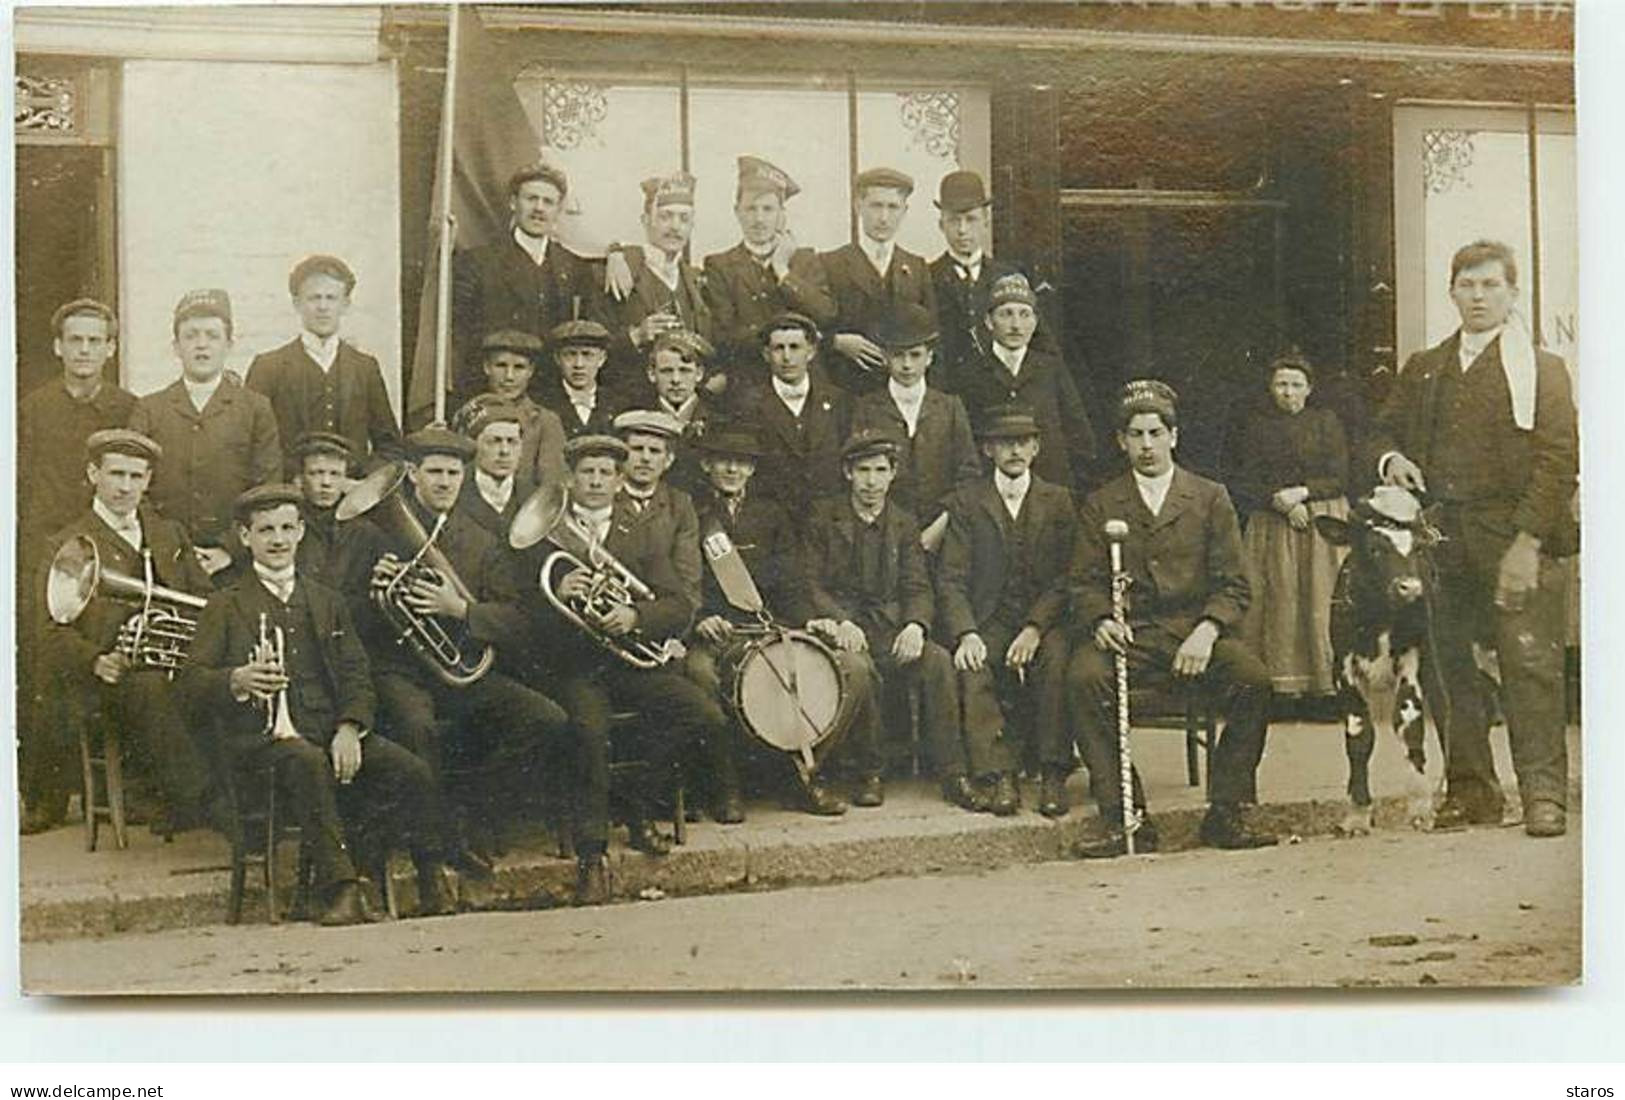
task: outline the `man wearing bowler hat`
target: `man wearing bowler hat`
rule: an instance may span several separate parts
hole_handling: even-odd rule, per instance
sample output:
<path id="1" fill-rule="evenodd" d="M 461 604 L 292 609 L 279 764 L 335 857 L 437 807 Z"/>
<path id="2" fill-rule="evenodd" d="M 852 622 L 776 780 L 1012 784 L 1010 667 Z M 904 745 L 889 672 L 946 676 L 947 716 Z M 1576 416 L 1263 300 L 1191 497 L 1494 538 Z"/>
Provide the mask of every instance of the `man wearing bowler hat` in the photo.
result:
<path id="1" fill-rule="evenodd" d="M 1069 492 L 1035 474 L 1032 464 L 1046 443 L 1032 411 L 1018 405 L 995 409 L 979 429 L 981 447 L 993 471 L 957 493 L 951 502 L 948 527 L 938 560 L 939 636 L 958 669 L 968 764 L 993 814 L 1016 814 L 1021 800 L 1015 777 L 1025 764 L 1040 764 L 1044 780 L 1038 808 L 1045 817 L 1061 817 L 1068 811 L 1064 783 L 1072 758 L 1065 713 L 1065 678 L 1069 643 L 1062 622 L 1068 600 L 1067 573 L 1077 533 L 1077 517 Z"/>
<path id="2" fill-rule="evenodd" d="M 788 226 L 787 203 L 801 189 L 783 170 L 761 158 L 743 154 L 738 157 L 738 180 L 734 212 L 742 233 L 742 241 L 726 251 L 706 256 L 704 263 L 706 297 L 712 308 L 719 349 L 719 369 L 729 372 L 731 384 L 766 385 L 766 379 L 757 350 L 760 325 L 786 310 L 802 313 L 824 328 L 835 319 L 836 306 L 821 263 L 813 249 L 801 246 Z"/>
<path id="3" fill-rule="evenodd" d="M 831 345 L 838 358 L 829 365 L 838 382 L 854 394 L 881 388 L 886 380 L 886 356 L 869 335 L 880 318 L 901 302 L 921 305 L 935 318 L 936 302 L 929 265 L 923 258 L 897 245 L 895 239 L 906 215 L 914 184 L 913 178 L 895 169 L 883 167 L 866 170 L 857 176 L 854 187 L 854 203 L 859 223 L 858 240 L 821 255 L 836 305 L 836 316 L 831 326 Z"/>

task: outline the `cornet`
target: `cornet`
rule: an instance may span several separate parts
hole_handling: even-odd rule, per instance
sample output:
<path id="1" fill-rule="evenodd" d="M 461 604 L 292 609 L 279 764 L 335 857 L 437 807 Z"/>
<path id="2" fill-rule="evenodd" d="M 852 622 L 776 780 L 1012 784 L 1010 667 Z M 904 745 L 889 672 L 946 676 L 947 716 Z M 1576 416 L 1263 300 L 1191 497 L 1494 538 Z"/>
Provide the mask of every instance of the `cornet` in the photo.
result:
<path id="1" fill-rule="evenodd" d="M 286 673 L 285 645 L 285 632 L 281 626 L 271 627 L 266 613 L 261 612 L 259 623 L 259 640 L 250 656 L 251 663 L 272 663 L 285 677 Z M 272 694 L 259 696 L 266 709 L 266 717 L 263 731 L 268 738 L 274 741 L 300 737 L 292 721 L 287 699 L 287 690 L 284 688 Z"/>

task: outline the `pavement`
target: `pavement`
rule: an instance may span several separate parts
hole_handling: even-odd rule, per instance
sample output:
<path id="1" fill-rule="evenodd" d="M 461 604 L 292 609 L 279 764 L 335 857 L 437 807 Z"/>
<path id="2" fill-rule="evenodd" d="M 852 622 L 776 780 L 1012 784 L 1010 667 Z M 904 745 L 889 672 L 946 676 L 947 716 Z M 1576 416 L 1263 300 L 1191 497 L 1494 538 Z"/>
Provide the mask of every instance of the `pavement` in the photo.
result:
<path id="1" fill-rule="evenodd" d="M 611 889 L 616 901 L 857 882 L 894 876 L 974 872 L 1066 858 L 1072 843 L 1100 827 L 1080 771 L 1071 780 L 1074 809 L 1055 823 L 1035 814 L 1036 784 L 1025 787 L 1023 812 L 1009 819 L 965 812 L 942 801 L 932 780 L 893 780 L 884 807 L 851 810 L 841 818 L 820 818 L 752 802 L 745 824 L 724 827 L 705 821 L 689 825 L 687 843 L 665 858 L 653 858 L 611 842 Z M 163 843 L 141 827 L 131 828 L 129 848 L 117 850 L 106 833 L 99 851 L 85 852 L 83 829 L 76 824 L 20 840 L 22 940 L 41 941 L 201 927 L 224 923 L 228 890 L 229 847 L 219 835 L 197 830 Z M 1330 724 L 1276 722 L 1259 773 L 1257 822 L 1288 838 L 1330 835 L 1343 818 L 1346 768 L 1341 728 Z M 464 899 L 474 908 L 492 910 L 542 909 L 567 904 L 574 883 L 574 862 L 558 857 L 555 843 L 541 829 L 511 839 L 493 882 L 470 888 Z M 1183 737 L 1179 731 L 1136 731 L 1133 748 L 1166 853 L 1194 847 L 1204 805 L 1201 788 L 1186 784 Z M 1378 830 L 1407 829 L 1406 794 L 1410 773 L 1399 746 L 1391 738 L 1380 741 L 1371 769 Z M 410 912 L 414 899 L 410 868 L 397 856 L 395 880 L 403 911 Z M 1570 728 L 1571 808 L 1578 809 L 1579 731 Z M 1501 776 L 1512 777 L 1504 729 L 1492 735 Z M 264 921 L 264 900 L 250 886 L 244 920 Z M 1516 815 L 1517 798 L 1509 791 L 1509 814 Z"/>

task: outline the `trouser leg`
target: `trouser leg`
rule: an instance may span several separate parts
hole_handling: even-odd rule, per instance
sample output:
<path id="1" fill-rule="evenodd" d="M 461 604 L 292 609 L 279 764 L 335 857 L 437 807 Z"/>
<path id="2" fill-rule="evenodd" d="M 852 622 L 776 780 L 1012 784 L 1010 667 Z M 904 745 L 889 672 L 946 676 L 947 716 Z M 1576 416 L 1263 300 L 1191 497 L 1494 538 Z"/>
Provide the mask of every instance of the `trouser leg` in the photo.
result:
<path id="1" fill-rule="evenodd" d="M 1543 558 L 1540 563 L 1539 585 L 1516 611 L 1496 612 L 1496 636 L 1511 751 L 1522 803 L 1526 807 L 1535 799 L 1566 805 L 1568 774 L 1564 685 L 1564 607 L 1563 572 L 1552 560 Z"/>
<path id="2" fill-rule="evenodd" d="M 397 672 L 383 671 L 375 676 L 375 686 L 378 698 L 381 727 L 393 742 L 423 760 L 438 783 L 443 764 L 434 693 L 428 686 L 409 676 Z"/>
<path id="3" fill-rule="evenodd" d="M 205 803 L 209 780 L 208 770 L 184 719 L 175 684 L 160 674 L 152 671 L 135 671 L 127 674 L 114 689 L 112 711 L 124 731 L 138 741 L 172 815 L 189 818 L 198 813 Z"/>
<path id="4" fill-rule="evenodd" d="M 717 650 L 707 643 L 697 642 L 690 645 L 682 672 L 706 698 L 714 702 L 724 719 L 723 726 L 715 736 L 708 737 L 704 749 L 706 765 L 714 787 L 713 796 L 719 799 L 725 795 L 738 792 L 740 788 L 740 757 L 743 749 L 737 724 L 723 705 L 724 694 L 721 682 Z"/>
<path id="5" fill-rule="evenodd" d="M 1459 522 L 1450 522 L 1447 515 L 1444 540 L 1437 549 L 1439 593 L 1433 608 L 1433 643 L 1447 697 L 1448 712 L 1443 726 L 1448 796 L 1478 806 L 1500 806 L 1503 795 L 1488 737 L 1489 717 L 1482 676 L 1473 655 L 1474 641 L 1488 642 L 1483 624 L 1491 598 L 1469 552 Z"/>
<path id="6" fill-rule="evenodd" d="M 611 716 L 610 697 L 603 684 L 590 675 L 570 674 L 554 680 L 553 689 L 568 718 L 570 735 L 575 744 L 572 801 L 576 848 L 579 855 L 587 857 L 607 849 L 610 789 L 609 731 Z"/>
<path id="7" fill-rule="evenodd" d="M 1256 769 L 1262 757 L 1267 731 L 1271 683 L 1268 671 L 1259 658 L 1237 640 L 1222 637 L 1215 643 L 1203 687 L 1223 700 L 1224 728 L 1211 759 L 1210 801 L 1216 805 L 1235 805 L 1256 800 Z"/>
<path id="8" fill-rule="evenodd" d="M 697 745 L 708 745 L 728 735 L 729 721 L 714 697 L 681 673 L 664 670 L 617 670 L 610 671 L 608 679 L 612 697 L 619 704 L 640 713 L 643 723 L 643 757 L 650 763 L 651 783 L 662 784 Z M 636 793 L 641 801 L 640 811 L 647 816 L 649 799 L 659 794 L 658 787 L 651 787 Z"/>
<path id="9" fill-rule="evenodd" d="M 920 700 L 919 719 L 922 729 L 921 733 L 932 768 L 938 777 L 967 774 L 968 764 L 952 662 L 947 652 L 935 642 L 927 641 L 918 659 L 906 665 L 899 665 L 888 657 L 882 662 L 885 676 L 899 676 L 908 691 L 918 691 Z"/>
<path id="10" fill-rule="evenodd" d="M 836 663 L 844 670 L 847 689 L 853 693 L 854 712 L 851 726 L 843 742 L 832 755 L 837 760 L 864 776 L 880 776 L 884 769 L 884 755 L 882 745 L 882 722 L 879 697 L 880 681 L 874 662 L 868 654 L 836 651 Z"/>
<path id="11" fill-rule="evenodd" d="M 1067 676 L 1067 691 L 1080 750 L 1088 771 L 1091 794 L 1103 816 L 1122 818 L 1121 770 L 1116 705 L 1116 678 L 1114 656 L 1091 643 L 1078 644 L 1071 652 Z M 1146 802 L 1140 777 L 1136 768 L 1132 774 L 1132 793 L 1136 808 L 1145 808 Z"/>
<path id="12" fill-rule="evenodd" d="M 313 743 L 300 738 L 269 742 L 255 747 L 243 759 L 250 768 L 273 766 L 279 796 L 301 828 L 303 843 L 308 846 L 315 873 L 315 885 L 321 896 L 327 897 L 337 885 L 357 879 L 357 873 L 345 840 L 343 825 L 337 806 L 332 768 L 326 751 Z"/>
<path id="13" fill-rule="evenodd" d="M 1033 696 L 1034 720 L 1032 734 L 1037 757 L 1042 766 L 1070 771 L 1073 762 L 1071 733 L 1067 718 L 1066 685 L 1070 648 L 1064 631 L 1058 628 L 1044 633 L 1038 650 L 1028 670 L 1025 687 Z"/>
<path id="14" fill-rule="evenodd" d="M 443 860 L 449 855 L 445 845 L 446 827 L 438 789 L 427 762 L 375 732 L 362 740 L 362 765 L 351 784 L 338 787 L 339 804 L 343 819 L 368 836 L 384 840 L 386 848 L 397 846 L 404 847 L 418 864 Z"/>
<path id="15" fill-rule="evenodd" d="M 543 770 L 552 746 L 572 740 L 572 726 L 564 709 L 547 696 L 501 673 L 492 672 L 468 687 L 442 689 L 439 698 L 440 710 L 454 717 L 456 750 L 476 769 L 478 792 L 470 801 L 491 828 L 541 791 Z"/>

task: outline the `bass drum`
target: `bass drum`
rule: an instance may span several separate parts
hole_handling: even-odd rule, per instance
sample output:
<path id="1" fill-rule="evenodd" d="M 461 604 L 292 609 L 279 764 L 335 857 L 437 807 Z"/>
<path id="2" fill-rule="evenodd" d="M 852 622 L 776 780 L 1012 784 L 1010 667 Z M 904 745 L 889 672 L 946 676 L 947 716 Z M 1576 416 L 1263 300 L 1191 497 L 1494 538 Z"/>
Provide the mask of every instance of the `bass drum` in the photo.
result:
<path id="1" fill-rule="evenodd" d="M 809 771 L 816 766 L 816 755 L 833 747 L 851 723 L 853 707 L 847 676 L 833 649 L 810 633 L 784 628 L 747 640 L 729 656 L 733 681 L 732 703 L 744 727 L 755 737 L 773 747 L 795 755 Z"/>

